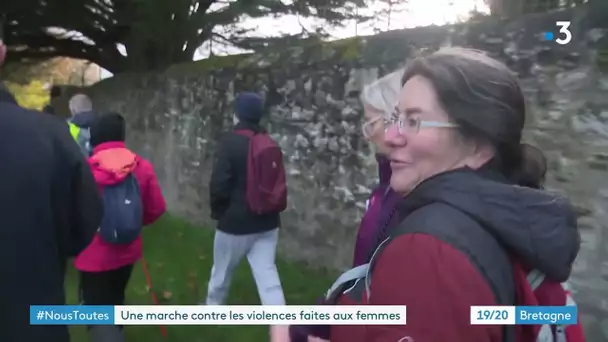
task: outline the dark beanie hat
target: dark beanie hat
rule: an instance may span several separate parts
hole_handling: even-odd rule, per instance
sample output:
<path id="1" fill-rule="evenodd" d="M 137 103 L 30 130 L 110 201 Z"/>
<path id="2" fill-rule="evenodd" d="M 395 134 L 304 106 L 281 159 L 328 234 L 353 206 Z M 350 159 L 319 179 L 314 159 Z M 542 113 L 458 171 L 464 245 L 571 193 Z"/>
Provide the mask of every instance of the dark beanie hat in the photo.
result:
<path id="1" fill-rule="evenodd" d="M 93 123 L 90 128 L 90 143 L 93 147 L 106 142 L 125 141 L 126 131 L 126 124 L 123 116 L 118 113 L 113 112 L 109 112 L 98 117 Z"/>
<path id="2" fill-rule="evenodd" d="M 238 94 L 238 95 L 235 101 L 235 110 L 236 116 L 239 120 L 252 123 L 257 123 L 261 120 L 263 113 L 264 109 L 263 100 L 261 96 L 257 94 L 250 92 L 245 92 Z"/>

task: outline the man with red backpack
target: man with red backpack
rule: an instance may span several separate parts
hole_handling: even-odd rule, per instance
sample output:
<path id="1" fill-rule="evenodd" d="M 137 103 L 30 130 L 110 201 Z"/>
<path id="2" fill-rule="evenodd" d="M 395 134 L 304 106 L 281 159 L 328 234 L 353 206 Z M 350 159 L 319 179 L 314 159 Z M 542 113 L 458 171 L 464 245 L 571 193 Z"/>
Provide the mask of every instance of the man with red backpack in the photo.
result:
<path id="1" fill-rule="evenodd" d="M 263 99 L 257 94 L 246 92 L 238 95 L 235 101 L 235 130 L 228 133 L 218 142 L 215 160 L 209 186 L 211 218 L 218 221 L 214 242 L 214 262 L 208 287 L 206 305 L 223 305 L 226 299 L 233 273 L 243 257 L 247 256 L 258 290 L 262 305 L 284 305 L 285 301 L 280 280 L 275 263 L 275 258 L 280 222 L 280 214 L 286 207 L 287 194 L 286 181 L 282 152 L 280 148 L 260 125 L 264 109 Z"/>

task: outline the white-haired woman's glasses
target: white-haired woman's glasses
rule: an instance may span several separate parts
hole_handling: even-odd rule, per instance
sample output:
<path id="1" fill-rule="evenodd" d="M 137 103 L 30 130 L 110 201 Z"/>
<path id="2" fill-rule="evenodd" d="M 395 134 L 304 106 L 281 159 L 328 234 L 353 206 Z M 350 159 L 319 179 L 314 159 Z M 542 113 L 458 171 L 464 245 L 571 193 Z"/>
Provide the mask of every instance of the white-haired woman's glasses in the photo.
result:
<path id="1" fill-rule="evenodd" d="M 381 115 L 379 115 L 371 119 L 365 121 L 362 126 L 362 131 L 365 138 L 368 139 L 379 129 L 383 129 L 385 127 L 381 127 L 384 123 L 387 120 Z"/>
<path id="2" fill-rule="evenodd" d="M 412 133 L 414 134 L 418 133 L 421 128 L 455 128 L 459 126 L 453 123 L 445 122 L 432 121 L 422 120 L 419 118 L 404 113 L 400 113 L 397 109 L 388 119 L 385 119 L 384 126 L 385 131 L 391 127 L 396 124 L 400 134 Z"/>

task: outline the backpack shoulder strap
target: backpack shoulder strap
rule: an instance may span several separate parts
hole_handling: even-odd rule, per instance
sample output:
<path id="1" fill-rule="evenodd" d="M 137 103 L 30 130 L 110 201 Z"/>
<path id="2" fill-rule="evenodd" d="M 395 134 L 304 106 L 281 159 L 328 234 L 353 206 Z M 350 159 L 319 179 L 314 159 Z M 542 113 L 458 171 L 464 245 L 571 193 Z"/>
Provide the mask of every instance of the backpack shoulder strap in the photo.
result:
<path id="1" fill-rule="evenodd" d="M 336 280 L 325 294 L 325 298 L 328 299 L 341 287 L 346 284 L 355 280 L 363 278 L 368 274 L 369 264 L 364 264 L 350 269 L 341 274 Z"/>
<path id="2" fill-rule="evenodd" d="M 365 293 L 366 293 L 368 300 L 370 295 L 371 276 L 372 264 L 376 256 L 390 240 L 387 238 L 374 250 L 370 262 L 365 264 L 360 265 L 350 269 L 341 274 L 338 278 L 332 285 L 325 295 L 325 300 L 332 303 L 336 298 L 352 289 L 357 285 L 359 280 L 364 280 Z"/>
<path id="3" fill-rule="evenodd" d="M 436 203 L 431 205 L 423 207 L 408 215 L 402 223 L 390 232 L 390 238 L 405 234 L 421 233 L 430 235 L 454 247 L 467 256 L 471 262 L 479 271 L 485 279 L 492 290 L 498 305 L 512 305 L 515 301 L 515 289 L 512 268 L 509 256 L 497 240 L 478 222 L 461 211 L 446 204 Z M 439 209 L 445 215 L 435 215 Z M 444 218 L 449 216 L 449 222 Z"/>
<path id="4" fill-rule="evenodd" d="M 238 129 L 240 130 L 235 130 L 234 133 L 251 138 L 256 134 L 253 131 L 245 129 Z"/>
<path id="5" fill-rule="evenodd" d="M 558 342 L 568 342 L 568 337 L 566 332 L 567 326 L 564 324 L 559 324 L 555 325 L 555 329 L 552 329 L 550 324 L 543 324 L 540 329 L 536 338 L 537 342 L 553 341 Z M 544 273 L 536 269 L 533 269 L 527 274 L 526 279 L 533 292 L 542 284 L 546 277 Z M 565 285 L 561 284 L 566 296 L 566 306 L 577 306 L 571 295 L 566 289 Z"/>
<path id="6" fill-rule="evenodd" d="M 527 275 L 527 281 L 531 287 L 533 292 L 534 291 L 541 285 L 545 278 L 545 275 L 540 271 L 536 269 L 531 270 Z"/>
<path id="7" fill-rule="evenodd" d="M 515 305 L 515 287 L 511 262 L 508 255 L 497 239 L 485 229 L 483 225 L 468 215 L 455 208 L 443 203 L 434 203 L 418 209 L 411 213 L 396 227 L 388 232 L 388 236 L 375 252 L 370 263 L 369 270 L 373 269 L 374 260 L 384 246 L 392 239 L 398 236 L 417 233 L 430 235 L 454 247 L 467 256 L 470 261 L 483 277 L 494 294 L 497 305 Z M 505 326 L 503 342 L 511 342 L 515 340 L 515 331 L 512 326 Z M 366 278 L 366 290 L 370 288 L 369 280 Z M 443 215 L 436 215 L 438 211 L 442 211 Z M 449 217 L 449 221 L 445 217 Z"/>
<path id="8" fill-rule="evenodd" d="M 81 128 L 79 132 L 77 142 L 86 153 L 84 154 L 87 155 L 91 152 L 90 143 L 90 129 L 88 128 Z"/>
<path id="9" fill-rule="evenodd" d="M 125 182 L 126 181 L 132 182 L 139 187 L 139 184 L 137 178 L 132 170 L 125 178 Z"/>

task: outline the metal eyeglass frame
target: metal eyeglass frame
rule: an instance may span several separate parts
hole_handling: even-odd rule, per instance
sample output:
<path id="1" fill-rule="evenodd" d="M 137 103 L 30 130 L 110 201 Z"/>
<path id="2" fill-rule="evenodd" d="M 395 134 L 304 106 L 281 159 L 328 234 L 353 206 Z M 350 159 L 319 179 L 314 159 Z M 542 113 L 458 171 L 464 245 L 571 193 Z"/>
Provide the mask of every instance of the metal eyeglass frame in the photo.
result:
<path id="1" fill-rule="evenodd" d="M 409 126 L 410 128 L 414 128 L 413 132 L 418 133 L 421 128 L 455 128 L 459 126 L 453 123 L 445 122 L 432 121 L 422 120 L 416 120 L 416 126 Z M 400 115 L 398 119 L 389 119 L 385 120 L 385 132 L 393 125 L 397 124 L 399 133 L 404 135 L 406 126 L 405 121 L 412 120 L 411 118 L 405 118 Z"/>

